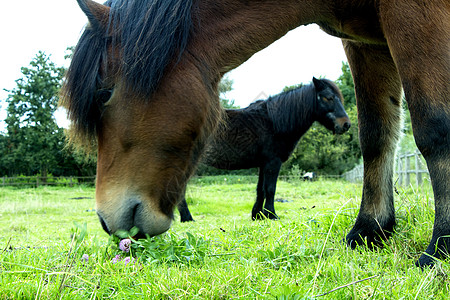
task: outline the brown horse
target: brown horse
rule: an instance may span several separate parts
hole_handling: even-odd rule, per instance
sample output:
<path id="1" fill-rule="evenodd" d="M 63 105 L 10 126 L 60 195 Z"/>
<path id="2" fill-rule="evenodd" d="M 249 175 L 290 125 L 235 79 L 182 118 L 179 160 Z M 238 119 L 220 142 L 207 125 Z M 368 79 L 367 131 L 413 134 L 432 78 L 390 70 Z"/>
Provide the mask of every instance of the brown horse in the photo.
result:
<path id="1" fill-rule="evenodd" d="M 317 23 L 327 32 L 342 39 L 355 82 L 361 144 L 365 167 L 362 203 L 355 225 L 345 239 L 352 248 L 360 244 L 377 245 L 393 231 L 395 223 L 393 195 L 393 161 L 401 124 L 401 100 L 403 87 L 410 111 L 416 142 L 427 162 L 434 191 L 436 212 L 433 233 L 429 246 L 417 262 L 420 266 L 432 264 L 434 259 L 444 257 L 450 249 L 450 116 L 450 2 L 446 0 L 344 0 L 340 1 L 326 0 L 109 0 L 104 6 L 90 0 L 77 0 L 90 22 L 75 51 L 62 94 L 62 103 L 67 107 L 74 126 L 72 138 L 88 144 L 96 140 L 98 153 L 97 187 L 96 198 L 99 217 L 105 230 L 110 233 L 138 226 L 142 232 L 154 236 L 170 228 L 174 208 L 180 200 L 208 136 L 212 134 L 221 117 L 217 87 L 223 74 L 236 67 L 292 29 L 304 24 Z"/>

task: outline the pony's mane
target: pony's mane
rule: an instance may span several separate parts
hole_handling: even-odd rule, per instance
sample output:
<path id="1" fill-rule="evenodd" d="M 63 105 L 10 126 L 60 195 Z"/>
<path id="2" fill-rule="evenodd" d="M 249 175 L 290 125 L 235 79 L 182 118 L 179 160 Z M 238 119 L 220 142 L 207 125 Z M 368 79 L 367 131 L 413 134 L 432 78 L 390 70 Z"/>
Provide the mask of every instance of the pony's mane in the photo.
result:
<path id="1" fill-rule="evenodd" d="M 301 128 L 304 122 L 308 122 L 312 113 L 316 99 L 316 91 L 313 84 L 309 84 L 301 87 L 290 90 L 268 98 L 267 101 L 267 109 L 269 117 L 273 123 L 275 131 L 279 133 L 289 133 L 294 132 L 297 128 Z"/>
<path id="2" fill-rule="evenodd" d="M 89 143 L 96 139 L 97 127 L 101 117 L 101 103 L 96 103 L 95 98 L 96 91 L 104 87 L 100 73 L 108 71 L 99 68 L 106 68 L 108 59 L 107 43 L 110 42 L 113 48 L 120 49 L 120 65 L 116 66 L 120 74 L 124 79 L 124 84 L 127 89 L 148 99 L 157 87 L 167 68 L 178 54 L 178 60 L 187 44 L 192 24 L 191 16 L 192 0 L 109 0 L 104 4 L 111 7 L 108 32 L 100 32 L 91 26 L 86 27 L 74 51 L 71 64 L 68 70 L 61 94 L 61 102 L 68 110 L 68 114 L 73 124 L 72 135 L 78 142 Z"/>
<path id="3" fill-rule="evenodd" d="M 122 47 L 121 57 L 122 61 L 121 71 L 125 78 L 130 89 L 137 93 L 149 96 L 157 88 L 167 66 L 173 59 L 175 55 L 181 56 L 187 44 L 192 24 L 191 14 L 192 0 L 136 0 L 132 1 L 126 0 L 109 0 L 106 4 L 111 5 L 112 29 L 121 32 L 116 45 Z"/>

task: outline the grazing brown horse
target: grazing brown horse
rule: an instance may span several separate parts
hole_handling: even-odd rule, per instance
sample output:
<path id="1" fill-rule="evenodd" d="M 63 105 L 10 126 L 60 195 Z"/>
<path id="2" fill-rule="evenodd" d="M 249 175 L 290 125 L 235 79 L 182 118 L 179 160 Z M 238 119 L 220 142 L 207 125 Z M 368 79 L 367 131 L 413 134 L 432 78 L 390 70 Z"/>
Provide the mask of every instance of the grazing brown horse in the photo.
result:
<path id="1" fill-rule="evenodd" d="M 342 39 L 355 82 L 361 144 L 364 162 L 364 181 L 361 207 L 354 226 L 346 237 L 346 242 L 353 248 L 360 244 L 377 245 L 393 231 L 395 223 L 393 195 L 393 163 L 401 122 L 401 100 L 403 88 L 410 111 L 416 143 L 428 163 L 435 199 L 435 219 L 432 237 L 426 252 L 419 258 L 418 265 L 431 265 L 435 258 L 444 258 L 450 249 L 450 16 L 450 2 L 446 0 L 322 0 L 108 0 L 104 6 L 90 0 L 77 0 L 90 21 L 76 48 L 62 93 L 62 104 L 67 107 L 73 126 L 72 140 L 88 144 L 97 141 L 98 161 L 96 198 L 99 218 L 105 230 L 110 233 L 136 226 L 144 233 L 155 236 L 170 228 L 174 209 L 181 198 L 207 138 L 214 130 L 221 117 L 217 87 L 223 74 L 236 67 L 292 29 L 304 24 L 317 23 L 325 31 Z"/>

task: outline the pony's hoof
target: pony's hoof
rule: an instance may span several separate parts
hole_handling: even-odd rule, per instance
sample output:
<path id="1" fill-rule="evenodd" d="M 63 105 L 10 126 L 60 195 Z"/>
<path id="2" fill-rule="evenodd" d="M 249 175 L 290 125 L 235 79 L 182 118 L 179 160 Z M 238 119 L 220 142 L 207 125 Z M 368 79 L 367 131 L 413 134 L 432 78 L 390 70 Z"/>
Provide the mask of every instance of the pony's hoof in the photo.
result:
<path id="1" fill-rule="evenodd" d="M 190 222 L 194 222 L 196 221 L 192 218 L 187 218 L 189 219 L 181 219 L 180 221 L 181 223 Z"/>
<path id="2" fill-rule="evenodd" d="M 263 220 L 267 218 L 263 213 L 263 212 L 260 211 L 256 213 L 252 213 L 252 219 L 253 221 L 258 220 Z"/>
<path id="3" fill-rule="evenodd" d="M 425 253 L 421 255 L 421 256 L 416 263 L 415 262 L 416 267 L 420 267 L 422 270 L 426 268 L 427 267 L 433 267 L 435 263 L 436 259 L 428 254 Z"/>
<path id="4" fill-rule="evenodd" d="M 279 217 L 274 213 L 268 212 L 266 215 L 267 218 L 271 220 L 279 220 Z"/>

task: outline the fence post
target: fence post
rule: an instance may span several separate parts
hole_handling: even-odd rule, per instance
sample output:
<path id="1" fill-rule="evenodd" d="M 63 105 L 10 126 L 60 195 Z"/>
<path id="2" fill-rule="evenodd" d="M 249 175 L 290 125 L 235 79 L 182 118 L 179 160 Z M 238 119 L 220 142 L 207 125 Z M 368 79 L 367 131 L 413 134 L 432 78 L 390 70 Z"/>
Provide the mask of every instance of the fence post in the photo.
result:
<path id="1" fill-rule="evenodd" d="M 419 152 L 416 150 L 414 154 L 415 154 L 414 158 L 416 159 L 416 175 L 417 185 L 422 185 L 422 164 L 420 160 L 420 152 Z"/>
<path id="2" fill-rule="evenodd" d="M 410 167 L 410 157 L 409 155 L 405 155 L 406 162 L 405 167 L 405 174 L 406 178 L 405 182 L 405 186 L 410 186 L 410 171 L 409 173 Z"/>
<path id="3" fill-rule="evenodd" d="M 36 176 L 36 188 L 40 187 L 39 186 L 39 176 Z"/>
<path id="4" fill-rule="evenodd" d="M 403 177 L 402 164 L 401 159 L 402 161 L 402 156 L 400 155 L 399 154 L 397 158 L 398 164 L 397 169 L 397 173 L 399 177 L 398 184 L 399 182 L 399 186 L 402 186 L 403 184 Z"/>
<path id="5" fill-rule="evenodd" d="M 3 176 L 2 181 L 2 186 L 5 186 L 6 184 L 6 176 Z"/>
<path id="6" fill-rule="evenodd" d="M 69 180 L 69 187 L 73 187 L 73 180 L 72 175 Z"/>

